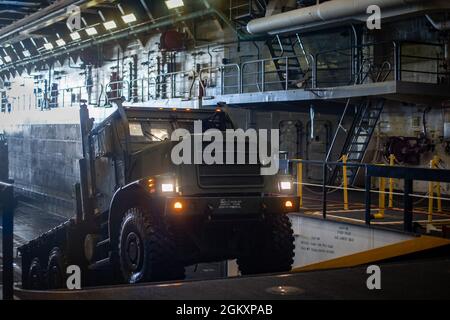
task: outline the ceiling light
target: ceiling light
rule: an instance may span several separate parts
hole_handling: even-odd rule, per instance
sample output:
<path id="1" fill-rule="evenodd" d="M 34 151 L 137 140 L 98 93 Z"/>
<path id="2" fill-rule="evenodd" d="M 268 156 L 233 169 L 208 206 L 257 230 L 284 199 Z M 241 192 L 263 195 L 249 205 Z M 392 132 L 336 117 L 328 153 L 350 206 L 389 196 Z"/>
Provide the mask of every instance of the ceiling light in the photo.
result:
<path id="1" fill-rule="evenodd" d="M 165 1 L 165 2 L 168 9 L 173 9 L 184 6 L 183 0 L 169 0 Z"/>
<path id="2" fill-rule="evenodd" d="M 70 37 L 73 38 L 71 39 L 75 41 L 80 39 L 81 38 L 80 34 L 76 31 L 72 33 L 71 32 Z"/>
<path id="3" fill-rule="evenodd" d="M 56 44 L 60 47 L 65 45 L 67 43 L 62 39 L 57 39 L 56 42 Z"/>
<path id="4" fill-rule="evenodd" d="M 90 28 L 86 28 L 85 31 L 88 34 L 86 35 L 92 36 L 98 34 L 98 33 L 95 27 L 88 27 Z"/>
<path id="5" fill-rule="evenodd" d="M 50 50 L 52 50 L 54 47 L 52 43 L 46 43 L 43 45 L 45 49 Z"/>
<path id="6" fill-rule="evenodd" d="M 23 50 L 25 51 L 22 51 L 23 56 L 28 58 L 29 57 L 31 56 L 30 52 L 27 50 Z"/>
<path id="7" fill-rule="evenodd" d="M 116 28 L 117 26 L 117 25 L 114 20 L 109 20 L 111 21 L 108 21 L 104 23 L 103 24 L 106 30 L 110 30 Z"/>
<path id="8" fill-rule="evenodd" d="M 129 23 L 136 22 L 137 20 L 136 16 L 132 13 L 131 14 L 123 15 L 122 18 L 123 22 L 128 24 Z"/>
<path id="9" fill-rule="evenodd" d="M 4 61 L 8 63 L 12 61 L 11 57 L 7 55 L 4 57 Z"/>

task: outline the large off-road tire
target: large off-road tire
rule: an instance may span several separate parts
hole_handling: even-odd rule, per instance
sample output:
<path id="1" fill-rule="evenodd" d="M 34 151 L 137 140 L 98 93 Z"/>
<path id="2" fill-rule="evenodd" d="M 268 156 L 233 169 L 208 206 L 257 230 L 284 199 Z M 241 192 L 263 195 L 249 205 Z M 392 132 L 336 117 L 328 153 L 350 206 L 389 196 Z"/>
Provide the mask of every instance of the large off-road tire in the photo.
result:
<path id="1" fill-rule="evenodd" d="M 27 282 L 25 285 L 26 288 L 32 290 L 39 290 L 44 289 L 44 274 L 39 258 L 35 257 L 31 262 L 30 266 L 28 270 Z"/>
<path id="2" fill-rule="evenodd" d="M 251 232 L 244 234 L 242 238 L 242 248 L 237 260 L 240 272 L 244 275 L 266 273 L 286 272 L 291 270 L 294 254 L 294 237 L 291 223 L 288 217 L 282 214 L 272 214 L 266 216 L 265 221 L 261 227 Z"/>
<path id="3" fill-rule="evenodd" d="M 49 289 L 59 289 L 65 287 L 66 275 L 64 257 L 61 250 L 57 246 L 50 251 L 47 267 L 47 281 Z"/>
<path id="4" fill-rule="evenodd" d="M 159 221 L 149 213 L 140 208 L 131 208 L 126 212 L 122 221 L 119 239 L 119 254 L 120 268 L 123 278 L 126 283 L 134 283 L 152 281 L 159 281 L 184 279 L 185 271 L 183 264 L 177 258 L 176 247 L 172 237 L 166 225 L 163 221 Z"/>

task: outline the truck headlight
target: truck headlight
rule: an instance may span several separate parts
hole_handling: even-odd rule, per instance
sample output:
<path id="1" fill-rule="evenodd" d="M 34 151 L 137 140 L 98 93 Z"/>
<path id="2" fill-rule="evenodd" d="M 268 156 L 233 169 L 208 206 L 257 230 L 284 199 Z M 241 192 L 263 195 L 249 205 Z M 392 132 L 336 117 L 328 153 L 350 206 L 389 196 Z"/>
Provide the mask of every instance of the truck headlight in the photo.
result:
<path id="1" fill-rule="evenodd" d="M 174 192 L 174 184 L 172 183 L 163 183 L 162 182 L 161 187 L 162 192 Z"/>
<path id="2" fill-rule="evenodd" d="M 280 181 L 279 184 L 280 190 L 283 191 L 288 191 L 292 189 L 292 185 L 291 181 Z"/>

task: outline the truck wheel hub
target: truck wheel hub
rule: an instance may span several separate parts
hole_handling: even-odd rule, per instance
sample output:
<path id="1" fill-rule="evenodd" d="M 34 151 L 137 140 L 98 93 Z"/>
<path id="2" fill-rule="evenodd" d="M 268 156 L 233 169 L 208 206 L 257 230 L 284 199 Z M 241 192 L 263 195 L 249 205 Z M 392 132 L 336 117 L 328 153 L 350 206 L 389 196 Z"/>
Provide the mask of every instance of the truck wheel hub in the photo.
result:
<path id="1" fill-rule="evenodd" d="M 127 237 L 127 241 L 126 245 L 127 251 L 127 256 L 130 267 L 135 271 L 138 267 L 140 263 L 141 251 L 141 242 L 139 237 L 133 232 L 131 232 Z"/>

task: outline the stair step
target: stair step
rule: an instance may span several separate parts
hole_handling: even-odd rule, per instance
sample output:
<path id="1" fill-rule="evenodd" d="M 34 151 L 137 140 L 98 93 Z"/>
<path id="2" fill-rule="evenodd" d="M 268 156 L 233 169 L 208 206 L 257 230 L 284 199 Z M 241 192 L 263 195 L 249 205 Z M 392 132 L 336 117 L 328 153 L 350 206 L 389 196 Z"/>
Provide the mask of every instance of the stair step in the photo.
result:
<path id="1" fill-rule="evenodd" d="M 273 51 L 280 52 L 288 53 L 293 56 L 295 53 L 295 51 L 287 50 L 280 50 L 278 49 Z"/>
<path id="2" fill-rule="evenodd" d="M 286 64 L 286 58 L 284 57 L 277 57 L 279 58 L 274 60 L 274 61 L 278 61 L 278 63 L 279 63 L 282 64 L 280 63 Z M 294 65 L 299 65 L 299 63 L 292 59 L 287 59 L 288 64 L 292 65 L 296 64 Z"/>
<path id="3" fill-rule="evenodd" d="M 289 69 L 290 70 L 300 69 L 300 66 L 298 65 L 287 65 L 283 63 L 278 63 L 278 66 L 283 66 L 285 69 L 286 65 Z"/>
<path id="4" fill-rule="evenodd" d="M 233 17 L 234 20 L 241 20 L 249 18 L 249 19 L 253 19 L 254 17 L 254 15 L 250 13 L 246 13 L 244 14 L 238 15 Z"/>
<path id="5" fill-rule="evenodd" d="M 97 270 L 105 268 L 105 267 L 109 266 L 110 262 L 110 257 L 103 259 L 96 262 L 92 264 L 90 264 L 88 268 L 91 270 Z"/>
<path id="6" fill-rule="evenodd" d="M 299 65 L 298 61 L 296 64 L 294 61 L 289 61 L 289 63 L 287 65 L 290 66 L 299 66 Z M 281 64 L 286 65 L 286 63 L 285 64 L 286 60 L 285 59 L 281 59 L 279 60 L 278 60 L 278 63 Z M 277 61 L 277 60 L 274 60 L 276 61 Z"/>
<path id="7" fill-rule="evenodd" d="M 107 239 L 103 240 L 97 243 L 96 246 L 97 248 L 100 247 L 107 245 L 109 245 L 110 241 L 110 239 Z"/>

